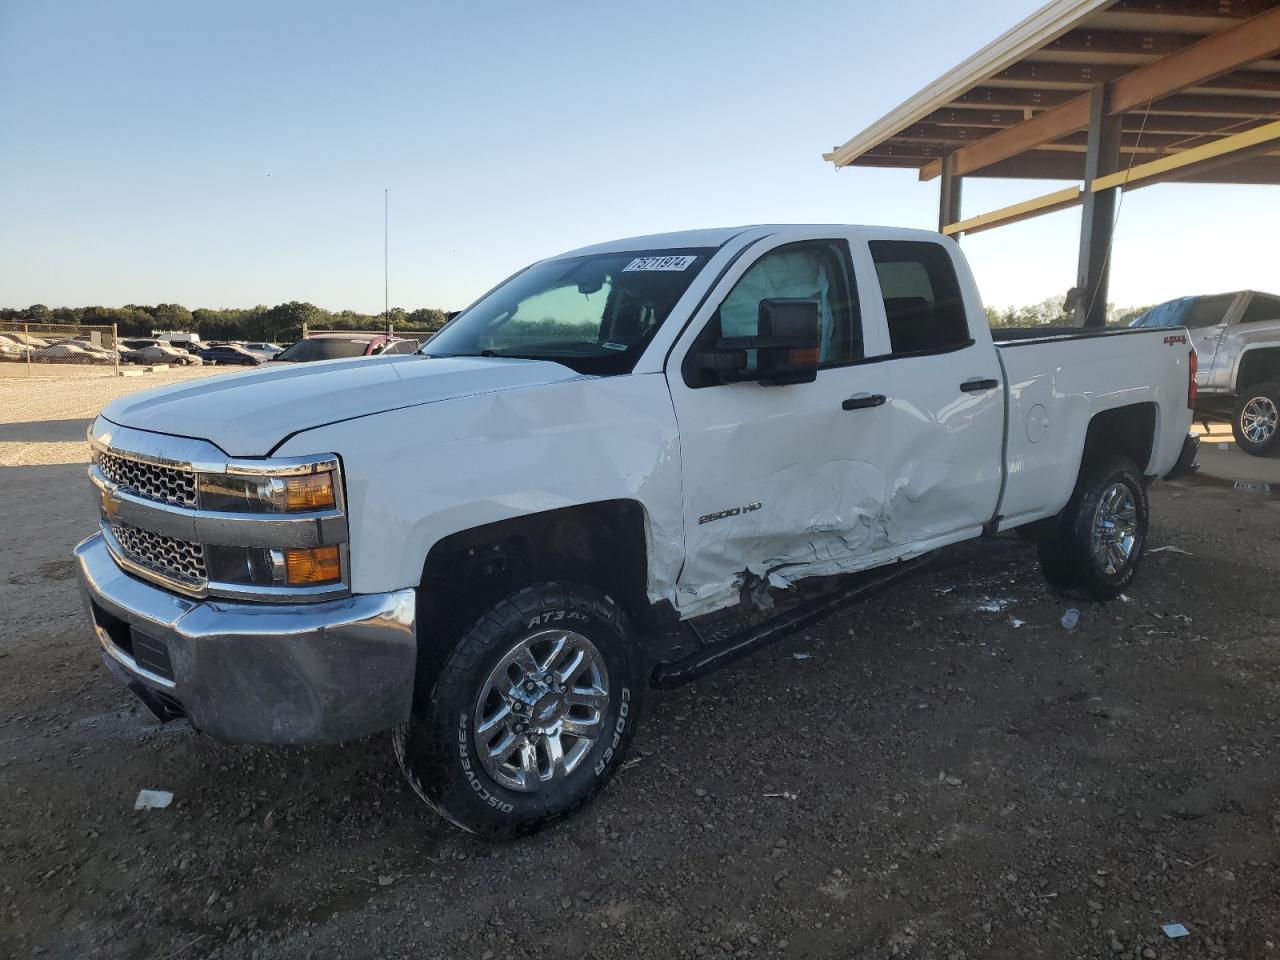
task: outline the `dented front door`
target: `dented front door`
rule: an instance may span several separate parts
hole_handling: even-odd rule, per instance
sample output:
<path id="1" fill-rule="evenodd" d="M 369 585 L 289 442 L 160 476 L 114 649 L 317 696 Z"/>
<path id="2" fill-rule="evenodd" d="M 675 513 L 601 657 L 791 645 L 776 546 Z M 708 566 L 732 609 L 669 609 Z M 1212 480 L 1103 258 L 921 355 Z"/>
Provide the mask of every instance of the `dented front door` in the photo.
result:
<path id="1" fill-rule="evenodd" d="M 813 383 L 766 387 L 754 382 L 706 383 L 691 375 L 685 361 L 692 347 L 688 340 L 673 352 L 668 377 L 680 430 L 686 558 L 677 589 L 678 607 L 687 617 L 736 602 L 742 582 L 753 576 L 781 585 L 802 576 L 866 566 L 885 543 L 882 516 L 888 439 L 884 403 L 888 373 L 882 365 L 860 363 L 865 343 L 844 239 L 808 250 L 792 237 L 787 245 L 763 243 L 723 278 L 694 320 L 693 331 L 723 323 L 723 335 L 746 336 L 756 304 L 761 297 L 810 297 L 821 300 L 824 324 L 845 327 L 823 330 L 823 366 Z"/>

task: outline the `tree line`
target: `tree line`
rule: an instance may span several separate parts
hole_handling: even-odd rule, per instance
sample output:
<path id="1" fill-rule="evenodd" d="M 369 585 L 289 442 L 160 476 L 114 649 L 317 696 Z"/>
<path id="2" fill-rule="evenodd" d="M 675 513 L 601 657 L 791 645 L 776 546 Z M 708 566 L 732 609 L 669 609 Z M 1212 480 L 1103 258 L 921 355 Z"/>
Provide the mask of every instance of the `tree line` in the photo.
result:
<path id="1" fill-rule="evenodd" d="M 1071 326 L 1073 322 L 1073 316 L 1066 308 L 1066 296 L 1061 295 L 1051 297 L 1034 304 L 1017 307 L 998 308 L 990 306 L 984 307 L 989 325 L 993 328 L 1012 327 L 1026 327 L 1044 325 Z M 1105 322 L 1109 325 L 1127 326 L 1129 322 L 1148 310 L 1151 306 L 1121 307 L 1108 303 Z"/>
<path id="2" fill-rule="evenodd" d="M 306 302 L 292 301 L 268 307 L 263 305 L 247 308 L 188 308 L 180 304 L 163 303 L 150 306 L 131 304 L 120 307 L 53 307 L 37 304 L 24 308 L 0 308 L 0 321 L 97 325 L 117 325 L 120 336 L 148 336 L 154 330 L 176 330 L 198 332 L 202 339 L 289 342 L 300 338 L 303 329 L 384 330 L 386 321 L 383 314 L 366 314 L 350 310 L 330 311 Z M 1020 327 L 1040 325 L 1071 325 L 1072 317 L 1065 309 L 1065 298 L 1058 295 L 1030 305 L 1003 308 L 985 307 L 987 318 L 991 327 Z M 437 308 L 420 308 L 408 311 L 398 307 L 390 309 L 389 318 L 396 332 L 435 332 L 445 323 L 446 312 Z M 1108 304 L 1107 324 L 1125 325 L 1150 307 L 1121 308 Z"/>
<path id="3" fill-rule="evenodd" d="M 121 307 L 51 307 L 39 303 L 25 308 L 0 308 L 0 321 L 94 325 L 116 324 L 119 336 L 148 336 L 155 330 L 196 331 L 203 340 L 234 340 L 290 342 L 301 337 L 303 328 L 347 330 L 384 330 L 388 318 L 381 313 L 367 314 L 349 310 L 329 311 L 307 302 L 292 301 L 272 306 L 261 305 L 247 308 L 189 308 L 177 303 L 146 305 L 129 304 Z M 409 311 L 396 307 L 389 311 L 389 320 L 397 332 L 431 332 L 439 329 L 446 320 L 445 311 L 437 308 L 421 308 Z"/>

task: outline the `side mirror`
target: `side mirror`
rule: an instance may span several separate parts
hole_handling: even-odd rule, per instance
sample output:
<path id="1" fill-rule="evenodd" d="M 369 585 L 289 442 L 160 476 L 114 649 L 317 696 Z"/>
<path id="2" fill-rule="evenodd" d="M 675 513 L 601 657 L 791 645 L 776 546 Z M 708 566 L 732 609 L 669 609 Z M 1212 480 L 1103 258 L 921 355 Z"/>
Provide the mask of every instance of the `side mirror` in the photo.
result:
<path id="1" fill-rule="evenodd" d="M 768 386 L 811 382 L 816 379 L 820 353 L 819 322 L 819 303 L 813 299 L 770 298 L 759 301 L 757 336 L 720 338 L 711 350 L 699 352 L 697 359 L 699 368 L 722 382 L 755 381 Z M 750 363 L 750 352 L 754 352 L 756 362 Z"/>

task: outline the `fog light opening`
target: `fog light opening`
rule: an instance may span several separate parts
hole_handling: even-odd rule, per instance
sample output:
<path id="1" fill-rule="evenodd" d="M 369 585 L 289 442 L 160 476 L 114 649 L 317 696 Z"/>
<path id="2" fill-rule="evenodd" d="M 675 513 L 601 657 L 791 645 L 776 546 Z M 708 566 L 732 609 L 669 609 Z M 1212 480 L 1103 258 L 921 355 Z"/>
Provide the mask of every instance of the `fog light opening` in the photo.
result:
<path id="1" fill-rule="evenodd" d="M 303 549 L 289 549 L 285 551 L 286 581 L 291 586 L 322 584 L 336 582 L 341 579 L 341 563 L 339 547 L 335 545 Z"/>

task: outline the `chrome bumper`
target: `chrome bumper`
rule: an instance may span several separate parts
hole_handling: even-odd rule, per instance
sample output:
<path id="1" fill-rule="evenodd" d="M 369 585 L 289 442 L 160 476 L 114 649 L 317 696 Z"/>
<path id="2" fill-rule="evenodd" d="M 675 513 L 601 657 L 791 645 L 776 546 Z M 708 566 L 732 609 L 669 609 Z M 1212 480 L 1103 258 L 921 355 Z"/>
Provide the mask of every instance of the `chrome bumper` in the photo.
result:
<path id="1" fill-rule="evenodd" d="M 313 744 L 340 742 L 394 727 L 409 720 L 416 663 L 415 591 L 411 589 L 310 603 L 262 604 L 188 598 L 159 588 L 125 573 L 113 560 L 100 533 L 77 545 L 75 555 L 86 607 L 110 668 L 160 716 L 186 714 L 194 727 L 220 740 L 248 743 Z"/>

